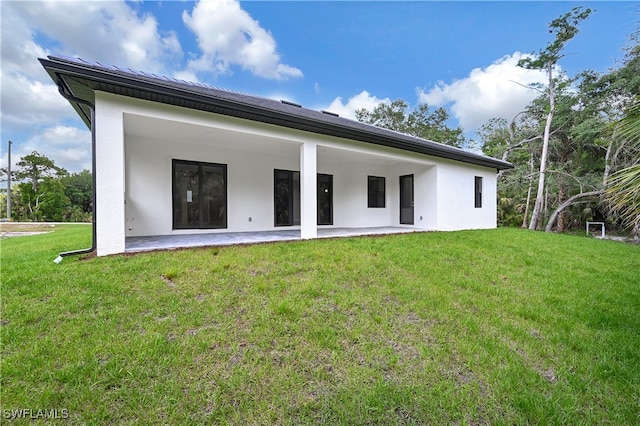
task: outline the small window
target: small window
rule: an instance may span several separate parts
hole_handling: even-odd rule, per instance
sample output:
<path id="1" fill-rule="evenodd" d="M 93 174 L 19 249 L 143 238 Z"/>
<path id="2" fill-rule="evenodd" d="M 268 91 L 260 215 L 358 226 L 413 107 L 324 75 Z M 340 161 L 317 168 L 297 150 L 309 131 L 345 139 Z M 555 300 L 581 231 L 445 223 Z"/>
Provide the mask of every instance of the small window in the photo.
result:
<path id="1" fill-rule="evenodd" d="M 476 175 L 475 180 L 475 192 L 474 190 L 475 195 L 474 200 L 475 208 L 481 208 L 482 206 L 482 190 L 483 178 L 481 177 L 477 177 Z"/>
<path id="2" fill-rule="evenodd" d="M 368 176 L 368 208 L 385 208 L 385 177 Z"/>

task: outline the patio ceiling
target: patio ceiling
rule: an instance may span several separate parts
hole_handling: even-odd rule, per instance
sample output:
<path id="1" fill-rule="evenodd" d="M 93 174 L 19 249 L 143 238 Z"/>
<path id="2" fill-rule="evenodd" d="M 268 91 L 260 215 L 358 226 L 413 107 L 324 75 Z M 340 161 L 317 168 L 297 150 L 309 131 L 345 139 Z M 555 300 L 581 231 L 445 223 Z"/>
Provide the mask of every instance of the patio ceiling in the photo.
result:
<path id="1" fill-rule="evenodd" d="M 130 114 L 125 114 L 124 121 L 124 130 L 126 135 L 173 142 L 177 144 L 184 143 L 212 146 L 218 146 L 226 148 L 232 147 L 238 150 L 256 152 L 269 152 L 278 155 L 298 155 L 299 145 L 279 139 L 262 137 L 249 133 L 242 133 L 213 127 Z"/>
<path id="2" fill-rule="evenodd" d="M 267 152 L 281 156 L 293 157 L 299 155 L 299 144 L 295 142 L 233 131 L 207 126 L 132 114 L 124 114 L 124 130 L 126 135 L 173 142 L 212 146 L 217 146 L 251 152 Z M 340 164 L 351 163 L 364 163 L 391 166 L 418 161 L 414 159 L 404 159 L 377 154 L 368 153 L 356 150 L 342 149 L 319 145 L 318 150 L 318 163 L 327 162 Z M 424 160 L 419 162 L 424 165 Z"/>

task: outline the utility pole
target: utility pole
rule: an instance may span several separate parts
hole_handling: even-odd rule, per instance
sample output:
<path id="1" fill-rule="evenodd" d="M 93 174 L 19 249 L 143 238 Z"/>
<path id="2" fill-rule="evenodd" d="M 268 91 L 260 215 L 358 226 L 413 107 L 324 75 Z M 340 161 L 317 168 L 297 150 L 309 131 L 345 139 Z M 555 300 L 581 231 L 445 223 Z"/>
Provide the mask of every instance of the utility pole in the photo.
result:
<path id="1" fill-rule="evenodd" d="M 7 220 L 11 220 L 11 151 L 12 141 L 8 141 L 8 165 L 7 170 L 8 174 L 7 193 Z"/>

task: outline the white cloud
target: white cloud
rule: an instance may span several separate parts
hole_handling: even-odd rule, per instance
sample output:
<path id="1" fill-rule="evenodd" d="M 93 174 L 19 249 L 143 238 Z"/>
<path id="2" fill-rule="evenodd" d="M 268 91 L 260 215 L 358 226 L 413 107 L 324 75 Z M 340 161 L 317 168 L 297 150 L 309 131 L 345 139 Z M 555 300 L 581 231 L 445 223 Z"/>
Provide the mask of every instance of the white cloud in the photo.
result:
<path id="1" fill-rule="evenodd" d="M 506 55 L 485 68 L 476 68 L 471 71 L 468 77 L 449 83 L 439 82 L 436 86 L 427 91 L 423 89 L 418 90 L 419 101 L 434 106 L 446 105 L 451 103 L 451 113 L 458 119 L 461 126 L 468 131 L 475 130 L 492 118 L 501 117 L 510 120 L 540 93 L 522 86 L 534 83 L 544 83 L 546 79 L 545 72 L 537 70 L 530 70 L 516 66 L 519 60 L 526 55 L 516 51 L 513 55 Z"/>
<path id="2" fill-rule="evenodd" d="M 192 82 L 199 82 L 199 80 L 197 76 L 194 71 L 190 70 L 181 70 L 183 71 L 178 71 L 173 73 L 173 78 L 180 80 Z"/>
<path id="3" fill-rule="evenodd" d="M 82 169 L 91 169 L 91 135 L 89 130 L 68 126 L 60 125 L 56 125 L 45 129 L 33 136 L 22 145 L 16 157 L 26 155 L 34 151 L 37 151 L 55 161 L 56 165 L 63 167 L 71 171 L 78 171 Z"/>
<path id="4" fill-rule="evenodd" d="M 182 53 L 180 44 L 174 32 L 161 33 L 158 28 L 158 22 L 154 16 L 146 14 L 141 15 L 126 3 L 119 1 L 96 2 L 92 1 L 39 1 L 35 2 L 9 2 L 9 5 L 3 5 L 3 39 L 8 36 L 20 46 L 33 41 L 36 36 L 45 36 L 61 46 L 59 53 L 75 55 L 91 60 L 153 72 L 166 72 L 166 62 L 177 56 L 181 58 Z M 5 33 L 5 24 L 9 27 Z M 32 55 L 30 61 L 36 60 Z"/>
<path id="5" fill-rule="evenodd" d="M 283 100 L 289 102 L 295 103 L 299 103 L 299 101 L 292 95 L 288 93 L 282 92 L 273 92 L 268 94 L 264 95 L 264 97 L 274 100 L 279 101 Z"/>
<path id="6" fill-rule="evenodd" d="M 281 63 L 281 58 L 276 49 L 276 43 L 272 35 L 260 26 L 259 22 L 253 19 L 246 11 L 242 10 L 238 1 L 234 0 L 218 0 L 214 1 L 201 1 L 196 4 L 190 14 L 184 10 L 182 17 L 185 24 L 196 36 L 202 55 L 189 61 L 186 70 L 192 73 L 211 72 L 215 74 L 228 73 L 232 65 L 238 65 L 257 76 L 270 79 L 281 80 L 293 77 L 303 77 L 302 71 L 297 68 Z"/>
<path id="7" fill-rule="evenodd" d="M 372 111 L 378 103 L 389 103 L 391 102 L 389 98 L 380 99 L 366 91 L 362 91 L 362 92 L 348 99 L 347 103 L 343 103 L 342 97 L 337 97 L 328 107 L 324 108 L 325 110 L 336 113 L 345 118 L 355 119 L 355 111 L 359 109 L 365 108 Z"/>
<path id="8" fill-rule="evenodd" d="M 59 93 L 57 87 L 53 84 L 48 84 L 35 80 L 30 79 L 24 75 L 16 73 L 12 74 L 6 74 L 3 69 L 0 80 L 2 87 L 0 115 L 1 116 L 3 132 L 33 130 L 39 128 L 47 123 L 53 123 L 57 121 L 76 117 L 76 113 Z"/>
<path id="9" fill-rule="evenodd" d="M 20 144 L 14 143 L 12 149 L 12 169 L 17 170 L 17 164 L 21 158 L 35 151 L 53 160 L 56 165 L 64 168 L 71 172 L 77 172 L 83 169 L 91 170 L 91 135 L 89 130 L 70 126 L 60 125 L 54 125 L 39 132 Z M 0 159 L 0 165 L 6 168 L 8 157 L 6 150 L 6 146 L 3 146 L 2 155 Z"/>
<path id="10" fill-rule="evenodd" d="M 50 1 L 2 2 L 0 20 L 2 34 L 1 115 L 3 139 L 13 139 L 16 160 L 34 150 L 50 157 L 58 164 L 72 171 L 90 167 L 90 134 L 66 100 L 59 95 L 56 87 L 36 59 L 52 52 L 81 57 L 90 60 L 157 73 L 169 73 L 172 66 L 183 59 L 181 47 L 175 32 L 161 32 L 154 16 L 137 12 L 135 4 L 118 1 Z M 2 164 L 6 164 L 6 158 L 2 158 Z M 75 122 L 77 127 L 69 127 Z"/>

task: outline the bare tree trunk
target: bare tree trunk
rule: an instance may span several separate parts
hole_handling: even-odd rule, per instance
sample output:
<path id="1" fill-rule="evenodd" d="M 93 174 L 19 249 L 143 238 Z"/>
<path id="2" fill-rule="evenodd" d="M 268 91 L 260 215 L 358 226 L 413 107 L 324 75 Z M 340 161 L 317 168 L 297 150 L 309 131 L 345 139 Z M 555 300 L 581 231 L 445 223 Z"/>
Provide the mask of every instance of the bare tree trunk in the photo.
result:
<path id="1" fill-rule="evenodd" d="M 37 215 L 39 214 L 40 199 L 46 195 L 46 193 L 41 193 L 43 194 L 38 195 L 35 200 L 35 206 L 32 206 L 32 205 L 30 198 L 28 202 L 28 207 L 30 215 L 31 216 L 33 221 L 37 221 L 38 219 Z"/>
<path id="2" fill-rule="evenodd" d="M 605 167 L 603 175 L 603 187 L 606 186 L 611 170 L 611 153 L 613 148 L 614 142 L 616 139 L 617 129 L 617 125 L 614 129 L 613 134 L 607 148 L 605 159 Z"/>
<path id="3" fill-rule="evenodd" d="M 530 200 L 531 198 L 532 186 L 532 182 L 530 182 L 529 188 L 528 190 L 526 203 L 522 228 L 526 228 L 528 227 L 527 223 L 528 219 Z"/>
<path id="4" fill-rule="evenodd" d="M 536 230 L 542 230 L 542 226 L 544 222 L 545 224 L 546 222 L 548 211 L 548 207 L 549 203 L 548 198 L 548 187 L 549 186 L 545 187 L 545 192 L 543 206 L 541 218 L 537 227 L 536 226 Z"/>
<path id="5" fill-rule="evenodd" d="M 556 230 L 558 232 L 564 232 L 565 226 L 565 218 L 564 211 L 560 211 L 562 212 L 559 212 L 557 221 L 558 223 Z M 562 205 L 565 194 L 564 188 L 560 186 L 558 196 L 558 205 Z"/>
<path id="6" fill-rule="evenodd" d="M 533 154 L 531 154 L 530 159 L 530 163 L 529 161 L 530 166 L 529 185 L 528 189 L 526 202 L 523 222 L 522 227 L 522 228 L 526 229 L 527 228 L 527 224 L 529 212 L 529 208 L 530 204 L 532 188 L 533 178 Z"/>
<path id="7" fill-rule="evenodd" d="M 599 190 L 582 193 L 577 194 L 571 197 L 561 204 L 558 207 L 551 215 L 546 225 L 545 231 L 550 233 L 558 215 L 566 208 L 574 204 L 580 203 L 585 201 L 575 201 L 581 198 L 600 195 L 603 193 L 603 189 Z"/>
<path id="8" fill-rule="evenodd" d="M 552 68 L 553 63 L 549 62 L 547 66 L 548 67 L 549 87 L 549 101 L 550 109 L 546 121 L 543 139 L 543 145 L 540 163 L 540 172 L 537 193 L 529 229 L 533 230 L 537 229 L 543 202 L 543 197 L 545 186 L 545 178 L 546 164 L 548 153 L 550 130 L 555 111 L 555 98 L 553 77 Z"/>

